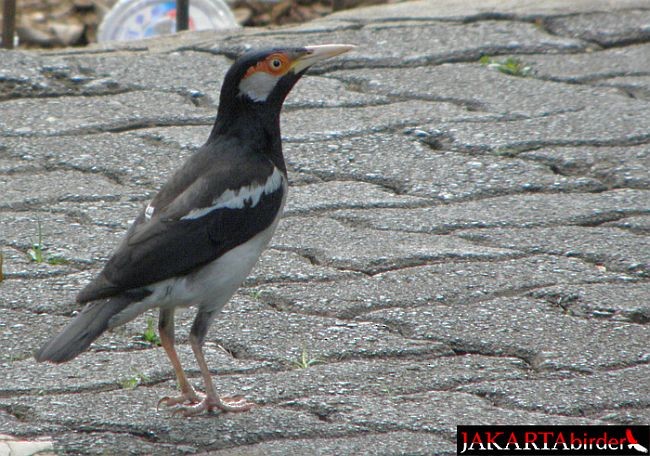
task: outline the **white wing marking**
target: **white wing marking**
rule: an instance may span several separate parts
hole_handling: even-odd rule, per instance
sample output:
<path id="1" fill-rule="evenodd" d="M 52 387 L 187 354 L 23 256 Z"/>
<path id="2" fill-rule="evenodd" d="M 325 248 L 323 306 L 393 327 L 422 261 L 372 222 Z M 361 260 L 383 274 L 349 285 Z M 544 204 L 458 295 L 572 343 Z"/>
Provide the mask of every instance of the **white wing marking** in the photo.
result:
<path id="1" fill-rule="evenodd" d="M 255 207 L 259 202 L 263 194 L 268 194 L 273 192 L 282 186 L 284 175 L 275 167 L 273 172 L 267 179 L 264 185 L 251 185 L 242 187 L 236 190 L 228 189 L 212 201 L 212 205 L 208 207 L 194 209 L 180 219 L 183 220 L 196 219 L 204 216 L 211 212 L 222 208 L 239 209 L 244 208 L 247 202 L 250 207 Z"/>
<path id="2" fill-rule="evenodd" d="M 150 220 L 152 218 L 155 208 L 149 203 L 146 208 L 145 211 L 145 218 L 146 220 Z"/>

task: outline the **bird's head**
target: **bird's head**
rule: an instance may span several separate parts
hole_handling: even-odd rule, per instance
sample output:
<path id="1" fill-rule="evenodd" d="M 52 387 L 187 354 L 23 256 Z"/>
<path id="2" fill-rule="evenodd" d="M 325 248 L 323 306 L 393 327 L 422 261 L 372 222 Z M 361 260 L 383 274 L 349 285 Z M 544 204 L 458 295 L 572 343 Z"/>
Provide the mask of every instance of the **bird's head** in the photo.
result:
<path id="1" fill-rule="evenodd" d="M 351 50 L 355 46 L 349 45 L 332 44 L 328 45 L 310 46 L 294 48 L 281 48 L 253 51 L 248 52 L 237 59 L 227 73 L 221 90 L 220 107 L 229 107 L 233 105 L 254 105 L 258 107 L 266 107 L 278 112 L 288 93 L 309 67 L 316 63 Z"/>

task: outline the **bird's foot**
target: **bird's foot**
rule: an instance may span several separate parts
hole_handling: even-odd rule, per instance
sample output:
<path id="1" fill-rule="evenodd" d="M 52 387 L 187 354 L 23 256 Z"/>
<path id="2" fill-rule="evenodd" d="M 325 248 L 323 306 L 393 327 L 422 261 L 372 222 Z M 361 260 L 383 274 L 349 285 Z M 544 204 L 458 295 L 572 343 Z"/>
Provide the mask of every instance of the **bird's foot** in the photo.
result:
<path id="1" fill-rule="evenodd" d="M 160 399 L 157 404 L 157 411 L 162 404 L 169 407 L 185 404 L 189 406 L 193 405 L 198 404 L 205 399 L 205 395 L 198 393 L 192 389 L 191 391 L 185 392 L 178 396 L 166 396 Z"/>
<path id="2" fill-rule="evenodd" d="M 223 412 L 245 412 L 251 409 L 255 404 L 246 400 L 243 396 L 223 397 L 211 398 L 206 396 L 199 402 L 195 404 L 181 406 L 175 409 L 172 415 L 181 414 L 186 417 L 194 416 L 204 412 L 210 412 L 217 409 Z"/>

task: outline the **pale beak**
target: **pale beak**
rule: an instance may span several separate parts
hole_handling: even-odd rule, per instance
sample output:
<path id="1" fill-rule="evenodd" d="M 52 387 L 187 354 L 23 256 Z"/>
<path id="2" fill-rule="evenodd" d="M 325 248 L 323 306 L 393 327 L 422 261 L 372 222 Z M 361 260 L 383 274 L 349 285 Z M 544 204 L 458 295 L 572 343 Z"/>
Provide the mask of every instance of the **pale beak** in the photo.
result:
<path id="1" fill-rule="evenodd" d="M 299 73 L 305 70 L 314 64 L 320 61 L 336 56 L 354 49 L 357 46 L 344 44 L 330 44 L 326 45 L 305 46 L 305 54 L 295 59 L 292 65 L 292 68 L 295 73 Z"/>

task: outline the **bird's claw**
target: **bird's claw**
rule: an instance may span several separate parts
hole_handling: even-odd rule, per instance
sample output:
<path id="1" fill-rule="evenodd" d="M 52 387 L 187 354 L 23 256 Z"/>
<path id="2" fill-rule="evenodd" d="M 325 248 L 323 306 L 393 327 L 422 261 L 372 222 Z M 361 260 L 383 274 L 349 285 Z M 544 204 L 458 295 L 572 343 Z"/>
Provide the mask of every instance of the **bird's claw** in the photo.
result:
<path id="1" fill-rule="evenodd" d="M 162 398 L 158 401 L 156 409 L 159 410 L 161 404 L 167 407 L 171 407 L 183 404 L 187 404 L 191 405 L 200 403 L 205 397 L 193 391 L 190 393 L 185 393 L 178 396 L 166 396 Z"/>
<path id="2" fill-rule="evenodd" d="M 211 412 L 216 409 L 222 412 L 231 412 L 236 413 L 241 412 L 245 412 L 251 409 L 255 404 L 246 400 L 243 396 L 234 396 L 232 397 L 223 397 L 214 399 L 207 397 L 203 398 L 200 402 L 194 404 L 179 406 L 172 412 L 172 416 L 181 415 L 188 417 L 194 416 L 204 412 Z"/>

